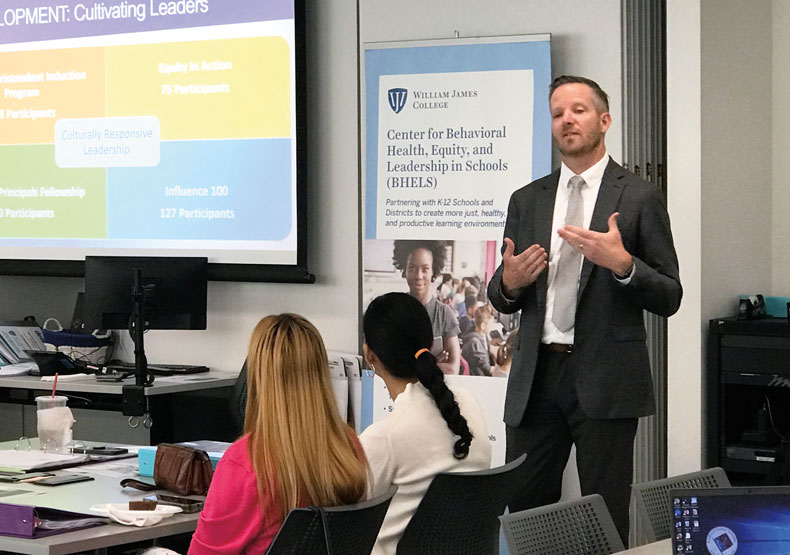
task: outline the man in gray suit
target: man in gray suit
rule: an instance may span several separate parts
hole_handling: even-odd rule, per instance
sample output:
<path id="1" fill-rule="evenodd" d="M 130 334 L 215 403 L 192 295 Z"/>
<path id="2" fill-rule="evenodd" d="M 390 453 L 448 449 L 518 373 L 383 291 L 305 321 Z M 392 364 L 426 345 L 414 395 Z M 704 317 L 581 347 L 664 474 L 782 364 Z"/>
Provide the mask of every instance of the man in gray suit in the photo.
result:
<path id="1" fill-rule="evenodd" d="M 678 311 L 682 292 L 668 214 L 659 189 L 623 169 L 608 157 L 603 137 L 611 124 L 607 94 L 593 81 L 582 77 L 562 76 L 553 81 L 549 94 L 552 135 L 563 159 L 560 169 L 516 191 L 510 200 L 504 234 L 503 261 L 488 286 L 490 301 L 503 314 L 521 310 L 519 338 L 509 377 L 504 416 L 507 432 L 507 460 L 528 452 L 529 475 L 510 507 L 511 512 L 556 502 L 561 496 L 562 475 L 572 444 L 576 444 L 577 464 L 582 494 L 601 493 L 627 546 L 630 484 L 633 473 L 633 445 L 638 419 L 655 411 L 643 316 L 643 309 L 667 317 Z"/>

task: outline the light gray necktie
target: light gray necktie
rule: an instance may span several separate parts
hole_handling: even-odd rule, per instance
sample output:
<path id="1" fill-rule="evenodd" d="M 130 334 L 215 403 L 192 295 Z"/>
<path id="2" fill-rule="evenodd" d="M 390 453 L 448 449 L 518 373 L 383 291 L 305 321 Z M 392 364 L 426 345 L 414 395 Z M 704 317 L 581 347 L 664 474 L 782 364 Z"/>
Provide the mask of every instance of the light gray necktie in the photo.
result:
<path id="1" fill-rule="evenodd" d="M 552 320 L 556 327 L 562 332 L 566 332 L 574 326 L 578 289 L 578 282 L 580 273 L 581 253 L 571 247 L 566 241 L 562 240 L 560 248 L 560 255 L 555 278 L 555 291 Z M 575 175 L 569 181 L 570 192 L 564 225 L 583 226 L 584 216 L 584 205 L 581 191 L 586 182 L 581 176 Z"/>

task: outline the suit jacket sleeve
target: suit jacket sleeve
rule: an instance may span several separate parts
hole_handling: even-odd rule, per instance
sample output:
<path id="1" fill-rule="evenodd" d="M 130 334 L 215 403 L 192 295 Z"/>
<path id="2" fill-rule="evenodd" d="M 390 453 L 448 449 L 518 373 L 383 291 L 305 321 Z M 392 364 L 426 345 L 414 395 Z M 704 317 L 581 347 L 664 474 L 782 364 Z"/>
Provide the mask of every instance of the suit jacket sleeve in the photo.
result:
<path id="1" fill-rule="evenodd" d="M 671 232 L 669 217 L 662 199 L 657 189 L 649 186 L 644 200 L 639 207 L 636 221 L 631 223 L 636 227 L 636 244 L 624 245 L 633 256 L 635 267 L 633 276 L 629 284 L 623 286 L 623 292 L 634 303 L 643 309 L 663 317 L 671 316 L 679 309 L 682 293 L 682 289 L 679 276 L 678 262 Z"/>
<path id="2" fill-rule="evenodd" d="M 521 307 L 524 297 L 530 289 L 536 287 L 534 283 L 517 291 L 514 299 L 507 299 L 502 292 L 502 285 L 503 263 L 500 264 L 489 283 L 487 291 L 489 299 L 495 309 L 501 313 L 509 314 L 518 311 Z M 503 237 L 512 239 L 515 247 L 514 253 L 517 254 L 526 249 L 529 245 L 519 245 L 517 231 L 520 225 L 519 221 L 525 207 L 520 206 L 515 192 L 510 198 Z M 503 241 L 501 253 L 505 252 L 506 245 Z"/>

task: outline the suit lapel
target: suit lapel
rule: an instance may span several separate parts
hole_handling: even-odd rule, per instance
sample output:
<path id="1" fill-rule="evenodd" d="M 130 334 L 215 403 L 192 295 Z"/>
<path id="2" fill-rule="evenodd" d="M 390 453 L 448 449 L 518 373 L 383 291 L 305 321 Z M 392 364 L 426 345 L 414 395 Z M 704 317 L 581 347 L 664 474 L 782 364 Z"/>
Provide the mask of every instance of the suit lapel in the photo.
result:
<path id="1" fill-rule="evenodd" d="M 616 209 L 623 190 L 622 178 L 626 175 L 624 170 L 610 158 L 609 162 L 603 176 L 589 228 L 591 231 L 608 232 L 608 219 Z M 577 299 L 581 299 L 584 290 L 595 265 L 585 258 L 582 265 Z"/>
<path id="2" fill-rule="evenodd" d="M 535 209 L 534 215 L 535 229 L 535 242 L 544 247 L 549 254 L 551 243 L 551 231 L 553 220 L 553 214 L 557 188 L 559 179 L 559 170 L 557 170 L 542 184 L 537 192 L 537 197 L 534 205 Z M 547 283 L 548 271 L 544 270 L 538 277 L 536 284 L 537 301 L 540 310 L 544 313 L 547 294 Z"/>

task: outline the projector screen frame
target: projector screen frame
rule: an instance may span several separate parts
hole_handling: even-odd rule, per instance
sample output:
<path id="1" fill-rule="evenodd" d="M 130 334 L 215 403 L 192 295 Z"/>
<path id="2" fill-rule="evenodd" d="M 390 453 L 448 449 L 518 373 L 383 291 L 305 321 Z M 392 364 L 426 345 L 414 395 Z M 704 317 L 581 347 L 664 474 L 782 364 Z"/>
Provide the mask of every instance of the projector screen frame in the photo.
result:
<path id="1" fill-rule="evenodd" d="M 295 117 L 296 165 L 294 169 L 296 176 L 296 264 L 208 263 L 208 281 L 216 281 L 294 283 L 315 283 L 315 275 L 309 272 L 307 266 L 307 197 L 308 191 L 307 176 L 306 55 L 305 0 L 292 0 L 294 9 L 295 87 Z M 0 257 L 0 275 L 16 276 L 71 277 L 85 277 L 85 259 L 16 259 Z M 122 250 L 116 250 L 111 253 L 101 253 L 101 255 L 125 256 Z M 184 256 L 201 256 L 201 251 L 185 252 Z M 167 251 L 151 256 L 171 256 Z M 128 256 L 137 256 L 131 252 Z"/>

